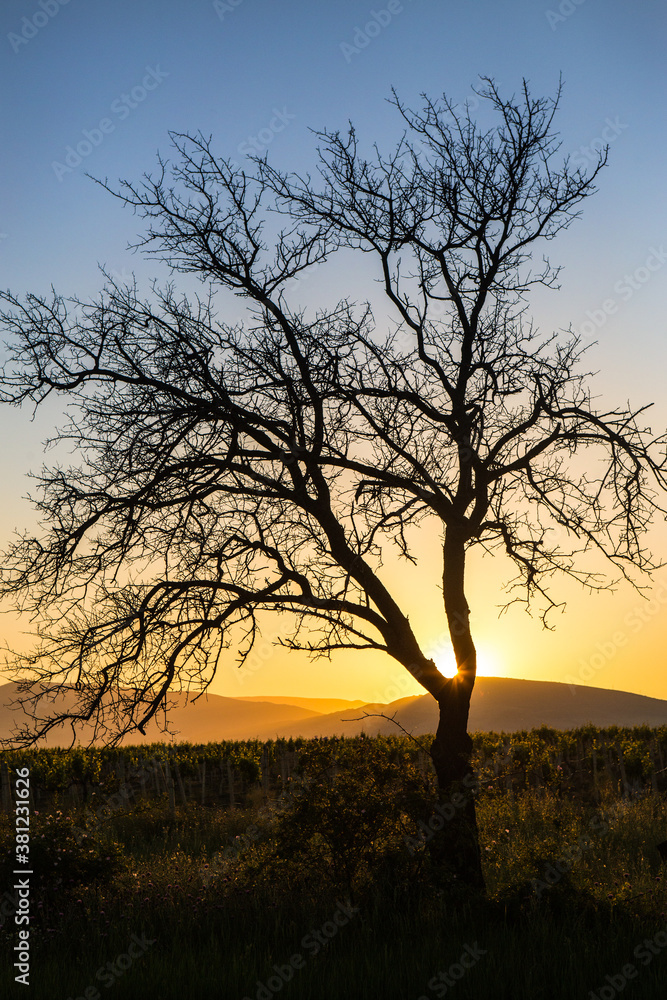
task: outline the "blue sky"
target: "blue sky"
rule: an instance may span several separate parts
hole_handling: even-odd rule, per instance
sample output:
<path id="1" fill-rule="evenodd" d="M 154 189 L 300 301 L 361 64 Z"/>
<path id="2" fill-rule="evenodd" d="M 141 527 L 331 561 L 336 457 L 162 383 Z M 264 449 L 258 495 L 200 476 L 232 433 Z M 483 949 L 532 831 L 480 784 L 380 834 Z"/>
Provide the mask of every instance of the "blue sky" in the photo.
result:
<path id="1" fill-rule="evenodd" d="M 664 248 L 666 205 L 663 188 L 667 146 L 664 122 L 666 8 L 659 0 L 589 0 L 552 2 L 479 0 L 306 3 L 295 0 L 141 0 L 67 0 L 5 0 L 0 15 L 2 118 L 2 204 L 0 208 L 0 284 L 17 293 L 46 291 L 52 283 L 62 294 L 93 295 L 100 286 L 98 261 L 119 275 L 134 270 L 143 282 L 159 270 L 125 248 L 141 231 L 141 221 L 86 176 L 134 179 L 155 168 L 157 150 L 169 155 L 168 130 L 212 132 L 218 153 L 242 161 L 249 144 L 258 144 L 277 165 L 302 171 L 315 165 L 315 140 L 309 129 L 344 128 L 351 118 L 362 138 L 389 150 L 400 134 L 401 122 L 387 101 L 392 85 L 408 105 L 418 105 L 420 92 L 466 101 L 482 75 L 493 76 L 505 94 L 515 91 L 526 76 L 535 95 L 553 95 L 561 72 L 565 85 L 558 122 L 565 152 L 586 159 L 603 135 L 611 139 L 610 164 L 600 177 L 598 194 L 584 206 L 584 216 L 548 248 L 553 263 L 563 264 L 562 291 L 535 295 L 533 312 L 541 328 L 575 327 L 600 342 L 591 352 L 591 366 L 601 370 L 600 391 L 616 402 L 656 400 L 655 424 L 667 424 L 662 382 L 667 367 Z M 28 489 L 24 474 L 41 463 L 40 440 L 50 431 L 54 408 L 30 425 L 28 413 L 6 412 L 1 455 L 6 476 L 2 492 L 6 536 L 30 514 L 19 499 Z M 338 269 L 338 294 L 364 295 L 363 281 Z M 587 613 L 582 605 L 561 634 L 567 650 Z M 667 698 L 667 680 L 649 680 L 632 686 Z M 278 680 L 266 674 L 247 694 L 277 690 Z M 507 671 L 529 676 L 530 663 L 508 664 Z M 597 680 L 602 686 L 623 684 L 612 672 Z M 380 668 L 360 698 L 377 691 Z M 83 152 L 79 165 L 67 148 Z M 332 680 L 330 693 L 343 693 Z"/>

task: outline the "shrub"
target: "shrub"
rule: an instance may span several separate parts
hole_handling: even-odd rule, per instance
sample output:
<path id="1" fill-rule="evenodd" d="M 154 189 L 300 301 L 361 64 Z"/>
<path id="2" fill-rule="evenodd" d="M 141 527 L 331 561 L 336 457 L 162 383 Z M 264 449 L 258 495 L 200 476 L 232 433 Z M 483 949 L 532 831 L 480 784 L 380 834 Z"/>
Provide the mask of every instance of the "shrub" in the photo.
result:
<path id="1" fill-rule="evenodd" d="M 116 843 L 101 836 L 80 831 L 71 817 L 59 811 L 45 816 L 36 813 L 32 816 L 30 835 L 30 868 L 34 873 L 31 877 L 31 884 L 41 895 L 70 893 L 93 883 L 108 883 L 127 866 L 121 847 Z M 9 825 L 0 832 L 0 880 L 4 884 L 10 884 L 14 867 L 14 831 Z"/>
<path id="2" fill-rule="evenodd" d="M 296 885 L 321 887 L 326 882 L 353 893 L 386 876 L 388 863 L 394 883 L 417 864 L 405 848 L 405 838 L 415 835 L 418 819 L 431 813 L 435 799 L 433 789 L 416 765 L 415 753 L 390 741 L 341 741 L 315 741 L 302 752 L 298 769 L 299 780 L 291 783 L 273 830 L 273 847 L 270 857 L 262 859 L 274 878 L 278 875 Z"/>

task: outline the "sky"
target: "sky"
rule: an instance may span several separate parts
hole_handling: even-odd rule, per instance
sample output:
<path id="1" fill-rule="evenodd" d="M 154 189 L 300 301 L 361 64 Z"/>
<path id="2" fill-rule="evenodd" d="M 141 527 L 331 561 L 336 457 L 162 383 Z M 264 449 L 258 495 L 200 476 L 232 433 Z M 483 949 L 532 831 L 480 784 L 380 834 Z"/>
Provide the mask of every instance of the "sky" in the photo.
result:
<path id="1" fill-rule="evenodd" d="M 363 139 L 389 151 L 400 136 L 401 124 L 388 100 L 393 86 L 407 105 L 419 106 L 419 94 L 446 95 L 474 109 L 480 76 L 492 76 L 505 96 L 516 91 L 525 76 L 534 95 L 553 96 L 561 73 L 565 86 L 556 125 L 572 162 L 591 165 L 602 142 L 609 141 L 609 165 L 600 175 L 597 194 L 583 204 L 583 217 L 549 246 L 551 263 L 562 265 L 560 290 L 534 294 L 530 311 L 543 332 L 573 327 L 591 344 L 589 355 L 601 401 L 615 404 L 655 402 L 650 418 L 654 433 L 667 425 L 664 381 L 667 364 L 664 167 L 667 151 L 664 117 L 666 12 L 661 0 L 563 0 L 549 4 L 536 0 L 419 0 L 319 3 L 291 0 L 114 0 L 4 0 L 0 14 L 1 141 L 0 286 L 20 295 L 54 288 L 63 295 L 94 296 L 103 283 L 98 264 L 122 279 L 134 272 L 146 293 L 150 278 L 165 272 L 126 248 L 142 234 L 141 221 L 88 177 L 136 180 L 155 169 L 157 152 L 169 155 L 169 131 L 212 134 L 216 150 L 243 165 L 249 151 L 268 152 L 274 165 L 303 172 L 315 166 L 315 129 L 345 129 L 350 119 Z M 644 598 L 627 586 L 594 596 L 564 584 L 554 591 L 568 606 L 549 632 L 517 606 L 498 618 L 509 568 L 498 560 L 473 558 L 466 577 L 481 674 L 590 684 L 667 698 L 667 567 L 659 571 Z M 210 690 L 229 696 L 276 694 L 385 700 L 424 692 L 393 659 L 370 653 L 342 653 L 329 663 L 276 651 L 266 636 L 249 667 L 239 673 L 230 654 Z M 34 521 L 26 475 L 44 462 L 42 443 L 58 422 L 58 406 L 49 406 L 32 420 L 29 410 L 4 410 L 0 449 L 3 541 Z M 400 592 L 419 638 L 446 673 L 451 667 L 433 536 L 424 534 L 415 540 L 422 555 L 418 572 L 387 568 L 387 581 Z M 366 273 L 338 269 L 334 275 L 340 296 L 369 297 Z M 0 621 L 0 639 L 19 646 L 28 625 L 7 614 Z M 658 522 L 649 539 L 657 558 L 667 561 L 667 530 Z M 318 289 L 304 287 L 304 305 L 316 305 Z"/>

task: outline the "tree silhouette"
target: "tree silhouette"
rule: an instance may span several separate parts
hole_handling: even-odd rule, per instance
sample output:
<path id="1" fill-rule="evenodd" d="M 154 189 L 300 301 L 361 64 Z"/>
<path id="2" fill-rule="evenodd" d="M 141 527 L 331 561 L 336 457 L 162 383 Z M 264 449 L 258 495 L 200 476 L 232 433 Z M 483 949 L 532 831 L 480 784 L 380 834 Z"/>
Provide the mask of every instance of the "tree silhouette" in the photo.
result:
<path id="1" fill-rule="evenodd" d="M 559 98 L 532 98 L 525 81 L 519 97 L 504 99 L 487 78 L 478 95 L 493 124 L 484 129 L 444 97 L 413 112 L 392 95 L 406 131 L 392 154 L 362 157 L 355 131 L 319 133 L 319 179 L 280 172 L 257 156 L 251 176 L 216 156 L 204 135 L 171 135 L 179 161 L 112 192 L 149 222 L 139 248 L 208 283 L 209 294 L 187 300 L 170 284 L 143 301 L 136 288 L 109 279 L 96 301 L 3 294 L 11 355 L 2 380 L 4 398 L 17 404 L 63 393 L 76 414 L 57 435 L 74 443 L 80 463 L 41 472 L 38 508 L 46 527 L 43 538 L 22 537 L 6 555 L 2 591 L 39 618 L 41 642 L 33 654 L 16 660 L 33 723 L 15 736 L 27 745 L 63 722 L 93 721 L 95 735 L 112 741 L 146 725 L 177 686 L 199 691 L 209 685 L 224 654 L 244 663 L 268 614 L 290 612 L 293 628 L 281 643 L 322 657 L 341 649 L 381 649 L 404 666 L 438 702 L 441 716 L 432 750 L 441 796 L 463 795 L 463 806 L 430 845 L 436 857 L 470 883 L 482 885 L 467 718 L 477 667 L 464 584 L 465 555 L 474 544 L 512 559 L 524 600 L 540 599 L 544 620 L 552 607 L 548 581 L 557 570 L 590 587 L 606 585 L 579 562 L 587 549 L 601 553 L 624 577 L 655 567 L 641 540 L 665 484 L 664 436 L 655 438 L 636 421 L 643 410 L 596 411 L 581 364 L 582 346 L 571 333 L 541 337 L 526 318 L 525 294 L 536 284 L 555 286 L 558 272 L 544 257 L 538 271 L 530 269 L 534 247 L 570 225 L 605 161 L 606 151 L 589 174 L 558 160 L 559 141 L 551 129 Z M 426 653 L 382 572 L 383 558 L 414 559 L 406 527 L 422 524 L 443 547 L 443 601 L 458 671 L 446 679 Z M 310 313 L 294 304 L 300 277 L 342 250 L 371 255 L 395 321 L 378 330 L 370 305 L 356 307 L 347 297 Z M 221 286 L 244 299 L 247 319 L 232 326 L 216 316 L 212 291 Z M 77 708 L 39 715 L 39 705 L 54 686 L 77 691 Z"/>

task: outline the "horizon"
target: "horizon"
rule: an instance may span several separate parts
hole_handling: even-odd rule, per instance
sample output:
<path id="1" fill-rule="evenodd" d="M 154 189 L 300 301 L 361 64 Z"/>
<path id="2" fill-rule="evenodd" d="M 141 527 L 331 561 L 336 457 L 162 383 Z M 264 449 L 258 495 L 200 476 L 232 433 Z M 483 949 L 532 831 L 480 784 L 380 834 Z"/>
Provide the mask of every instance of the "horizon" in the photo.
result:
<path id="1" fill-rule="evenodd" d="M 159 714 L 141 735 L 130 731 L 119 741 L 121 746 L 204 744 L 257 740 L 261 743 L 284 739 L 312 739 L 339 736 L 354 738 L 363 732 L 370 737 L 395 734 L 417 738 L 436 733 L 439 709 L 429 694 L 403 696 L 385 704 L 339 698 L 311 698 L 303 696 L 271 695 L 231 698 L 207 692 L 197 700 L 173 692 L 168 715 Z M 513 734 L 545 728 L 559 732 L 587 730 L 589 726 L 599 729 L 667 728 L 667 702 L 636 693 L 581 687 L 570 690 L 564 683 L 507 678 L 479 678 L 477 698 L 473 692 L 470 708 L 469 732 Z M 8 739 L 16 724 L 16 713 L 8 707 L 16 692 L 12 688 L 11 697 L 0 699 L 0 738 Z M 68 727 L 55 729 L 35 745 L 36 749 L 72 746 Z M 85 747 L 104 745 L 104 739 L 93 739 L 93 729 L 84 724 L 74 744 Z M 66 695 L 62 709 L 70 702 Z"/>
<path id="2" fill-rule="evenodd" d="M 312 694 L 302 691 L 296 693 L 282 694 L 276 693 L 268 694 L 264 692 L 250 695 L 244 694 L 240 695 L 226 694 L 208 689 L 204 691 L 171 689 L 169 695 L 184 694 L 189 695 L 188 703 L 194 702 L 195 698 L 201 697 L 205 698 L 211 695 L 232 700 L 245 701 L 280 700 L 290 704 L 302 701 L 358 702 L 362 704 L 389 704 L 404 699 L 430 696 L 424 690 L 409 694 L 398 694 L 387 701 L 379 701 L 349 694 L 328 693 L 322 694 Z M 638 691 L 603 686 L 579 681 L 557 680 L 549 678 L 534 678 L 488 675 L 478 672 L 475 683 L 476 688 L 480 681 L 496 681 L 524 682 L 540 684 L 557 684 L 570 689 L 574 697 L 575 693 L 571 688 L 580 688 L 588 690 L 608 692 L 616 694 L 651 698 L 655 700 L 667 702 L 667 697 L 661 698 Z M 0 687 L 18 683 L 7 679 L 1 679 Z M 391 694 L 391 686 L 387 689 Z"/>

